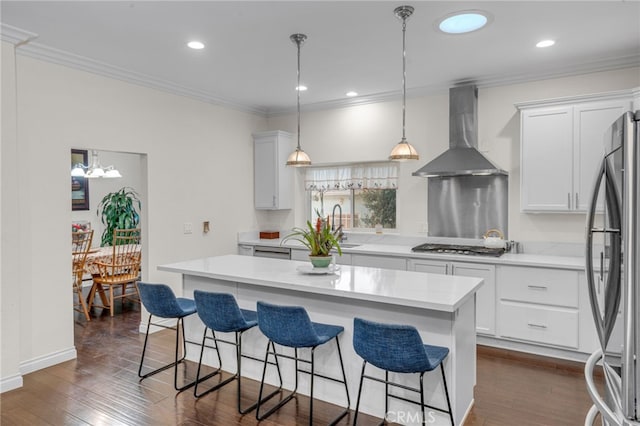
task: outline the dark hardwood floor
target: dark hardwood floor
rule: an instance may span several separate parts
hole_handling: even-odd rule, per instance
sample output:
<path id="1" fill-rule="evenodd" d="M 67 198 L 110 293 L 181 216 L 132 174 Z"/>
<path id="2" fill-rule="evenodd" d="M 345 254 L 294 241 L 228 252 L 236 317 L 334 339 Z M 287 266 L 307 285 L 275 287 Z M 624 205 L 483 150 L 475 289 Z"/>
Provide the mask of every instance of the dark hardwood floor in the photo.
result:
<path id="1" fill-rule="evenodd" d="M 199 399 L 193 397 L 192 388 L 177 395 L 172 385 L 172 369 L 140 382 L 136 376 L 144 336 L 138 333 L 139 307 L 129 303 L 114 317 L 95 308 L 92 321 L 88 323 L 77 313 L 75 327 L 75 342 L 79 358 L 24 376 L 23 388 L 3 393 L 0 397 L 1 412 L 0 423 L 4 426 L 19 425 L 253 425 L 257 423 L 254 412 L 242 416 L 235 411 L 236 386 L 232 384 Z M 475 404 L 466 425 L 582 425 L 590 404 L 584 383 L 581 364 L 554 360 L 479 346 Z M 261 423 L 265 425 L 295 425 L 308 423 L 308 398 L 299 397 Z M 170 361 L 174 335 L 170 330 L 154 334 L 148 353 L 157 362 Z M 340 407 L 318 402 L 314 409 L 316 424 L 325 424 L 340 411 Z M 257 383 L 246 379 L 243 383 L 243 393 L 249 398 L 257 394 Z M 195 376 L 195 364 L 189 362 L 180 372 L 180 380 Z M 362 415 L 358 424 L 366 425 L 375 424 L 380 420 Z M 350 424 L 352 416 L 343 420 L 340 424 Z"/>

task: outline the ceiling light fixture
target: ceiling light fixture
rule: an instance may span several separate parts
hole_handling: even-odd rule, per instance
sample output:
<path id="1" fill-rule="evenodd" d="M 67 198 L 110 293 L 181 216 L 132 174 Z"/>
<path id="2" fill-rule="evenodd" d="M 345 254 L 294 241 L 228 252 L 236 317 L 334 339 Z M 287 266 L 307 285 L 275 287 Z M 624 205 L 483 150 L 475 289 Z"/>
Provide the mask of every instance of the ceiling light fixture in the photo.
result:
<path id="1" fill-rule="evenodd" d="M 444 17 L 438 21 L 438 27 L 440 31 L 449 34 L 463 34 L 476 31 L 486 26 L 490 19 L 490 15 L 487 12 L 471 10 L 472 11 L 461 11 L 450 14 Z"/>
<path id="2" fill-rule="evenodd" d="M 358 96 L 358 93 L 354 91 L 350 91 L 345 94 L 348 97 L 353 97 Z"/>
<path id="3" fill-rule="evenodd" d="M 300 84 L 300 51 L 301 45 L 307 40 L 307 36 L 303 34 L 292 34 L 289 39 L 297 45 L 297 86 L 300 90 L 296 90 L 297 94 L 297 147 L 295 151 L 290 154 L 285 165 L 290 166 L 298 167 L 311 165 L 311 161 L 308 155 L 301 149 L 300 140 L 300 91 L 302 91 L 302 88 Z"/>
<path id="4" fill-rule="evenodd" d="M 297 86 L 296 85 L 296 90 L 301 91 L 306 91 L 308 90 L 307 86 L 301 85 Z"/>
<path id="5" fill-rule="evenodd" d="M 402 20 L 402 30 L 403 40 L 402 44 L 403 50 L 403 89 L 402 112 L 402 139 L 392 150 L 389 159 L 398 161 L 409 160 L 418 160 L 419 156 L 416 150 L 406 139 L 405 133 L 406 113 L 406 51 L 405 47 L 406 41 L 406 20 L 412 15 L 414 8 L 410 6 L 399 6 L 394 11 L 395 15 Z"/>
<path id="6" fill-rule="evenodd" d="M 94 178 L 118 178 L 122 177 L 119 171 L 112 165 L 105 167 L 101 165 L 98 159 L 98 154 L 96 150 L 92 150 L 92 160 L 90 166 L 86 166 L 82 163 L 78 163 L 74 165 L 71 171 L 71 176 L 77 177 Z"/>
<path id="7" fill-rule="evenodd" d="M 554 45 L 556 41 L 549 39 L 546 40 L 543 40 L 537 43 L 536 46 L 536 47 L 541 48 L 549 47 Z"/>
<path id="8" fill-rule="evenodd" d="M 187 43 L 187 46 L 192 49 L 197 50 L 203 49 L 205 46 L 202 42 L 196 41 L 191 41 Z"/>

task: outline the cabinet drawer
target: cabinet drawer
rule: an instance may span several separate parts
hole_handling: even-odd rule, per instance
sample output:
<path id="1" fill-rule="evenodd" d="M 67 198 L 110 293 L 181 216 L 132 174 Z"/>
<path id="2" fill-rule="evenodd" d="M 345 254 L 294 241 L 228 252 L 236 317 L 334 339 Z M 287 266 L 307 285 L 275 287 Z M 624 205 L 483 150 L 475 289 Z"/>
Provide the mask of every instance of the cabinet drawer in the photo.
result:
<path id="1" fill-rule="evenodd" d="M 519 267 L 500 267 L 498 271 L 499 295 L 500 299 L 578 308 L 578 272 L 574 271 Z"/>
<path id="2" fill-rule="evenodd" d="M 547 308 L 507 302 L 500 302 L 500 336 L 505 337 L 565 347 L 578 348 L 578 311 L 558 308 Z"/>
<path id="3" fill-rule="evenodd" d="M 352 254 L 352 265 L 356 266 L 373 267 L 385 269 L 402 270 L 407 270 L 407 259 L 399 257 L 387 256 L 364 255 L 360 254 Z"/>

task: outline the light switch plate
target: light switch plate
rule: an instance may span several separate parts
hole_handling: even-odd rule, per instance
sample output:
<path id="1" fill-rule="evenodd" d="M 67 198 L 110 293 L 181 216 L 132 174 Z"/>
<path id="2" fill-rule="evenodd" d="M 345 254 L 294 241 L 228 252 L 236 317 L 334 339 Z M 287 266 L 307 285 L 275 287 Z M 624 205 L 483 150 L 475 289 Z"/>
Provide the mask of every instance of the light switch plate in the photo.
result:
<path id="1" fill-rule="evenodd" d="M 186 234 L 192 234 L 193 232 L 193 224 L 191 223 L 184 223 L 183 226 L 183 233 Z"/>

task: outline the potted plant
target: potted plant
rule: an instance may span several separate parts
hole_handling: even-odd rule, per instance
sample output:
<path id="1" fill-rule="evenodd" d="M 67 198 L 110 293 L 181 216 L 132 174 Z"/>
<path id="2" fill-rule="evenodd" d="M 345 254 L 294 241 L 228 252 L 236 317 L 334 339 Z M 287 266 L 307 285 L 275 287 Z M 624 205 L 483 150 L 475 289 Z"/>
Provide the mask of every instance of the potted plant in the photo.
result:
<path id="1" fill-rule="evenodd" d="M 132 229 L 138 227 L 140 220 L 139 212 L 141 205 L 138 195 L 132 188 L 124 187 L 117 191 L 105 195 L 98 205 L 97 214 L 101 219 L 102 224 L 106 226 L 101 238 L 101 246 L 107 246 L 112 245 L 113 235 L 114 229 Z"/>
<path id="2" fill-rule="evenodd" d="M 328 267 L 332 259 L 330 251 L 335 248 L 340 256 L 342 253 L 339 243 L 339 239 L 340 229 L 332 231 L 329 224 L 329 220 L 318 217 L 315 226 L 309 221 L 306 222 L 307 228 L 293 228 L 292 233 L 288 235 L 283 239 L 283 243 L 290 239 L 300 242 L 309 249 L 309 258 L 314 267 Z"/>

